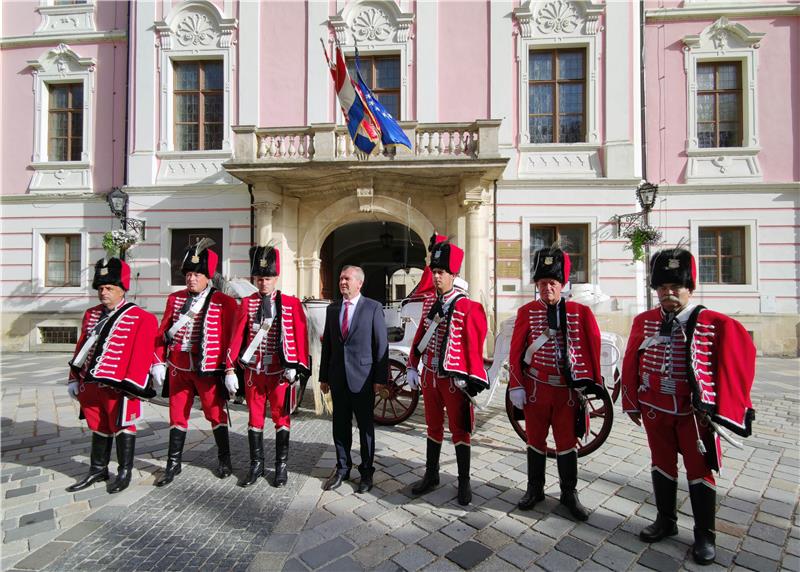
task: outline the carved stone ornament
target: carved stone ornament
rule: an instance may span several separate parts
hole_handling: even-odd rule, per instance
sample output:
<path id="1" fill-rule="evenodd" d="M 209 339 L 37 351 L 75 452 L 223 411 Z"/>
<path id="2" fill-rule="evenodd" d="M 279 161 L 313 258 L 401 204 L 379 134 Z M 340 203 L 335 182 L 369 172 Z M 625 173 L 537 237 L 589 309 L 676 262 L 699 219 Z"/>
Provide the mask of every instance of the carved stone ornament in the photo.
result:
<path id="1" fill-rule="evenodd" d="M 362 42 L 373 42 L 377 41 L 382 42 L 387 40 L 393 35 L 395 28 L 384 11 L 379 8 L 374 6 L 370 6 L 359 13 L 354 19 L 352 25 L 352 31 L 357 41 Z"/>
<path id="2" fill-rule="evenodd" d="M 758 49 L 760 40 L 764 37 L 764 33 L 752 32 L 742 25 L 728 20 L 726 17 L 721 17 L 702 31 L 700 35 L 690 35 L 682 38 L 687 50 L 713 50 L 719 55 L 723 55 L 730 51 L 740 49 Z"/>
<path id="3" fill-rule="evenodd" d="M 570 2 L 563 0 L 558 0 L 545 4 L 538 12 L 536 19 L 536 23 L 540 32 L 544 34 L 555 34 L 572 33 L 577 29 L 581 21 L 581 18 L 575 6 Z"/>
<path id="4" fill-rule="evenodd" d="M 207 46 L 214 42 L 218 36 L 216 31 L 206 15 L 198 13 L 194 13 L 188 15 L 179 22 L 175 29 L 175 34 L 178 42 L 184 46 Z"/>

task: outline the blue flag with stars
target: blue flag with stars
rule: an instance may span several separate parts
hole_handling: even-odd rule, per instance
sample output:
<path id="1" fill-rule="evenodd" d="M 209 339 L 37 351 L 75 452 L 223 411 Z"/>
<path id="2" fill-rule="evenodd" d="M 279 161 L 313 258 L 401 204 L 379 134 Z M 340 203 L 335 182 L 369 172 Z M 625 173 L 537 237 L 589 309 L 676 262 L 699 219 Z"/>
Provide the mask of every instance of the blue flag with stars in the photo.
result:
<path id="1" fill-rule="evenodd" d="M 410 141 L 395 119 L 384 107 L 378 100 L 363 80 L 360 70 L 358 51 L 356 49 L 355 61 L 358 86 L 364 97 L 372 114 L 379 125 L 381 130 L 381 140 L 384 146 L 391 145 L 403 145 L 412 151 L 412 146 Z"/>

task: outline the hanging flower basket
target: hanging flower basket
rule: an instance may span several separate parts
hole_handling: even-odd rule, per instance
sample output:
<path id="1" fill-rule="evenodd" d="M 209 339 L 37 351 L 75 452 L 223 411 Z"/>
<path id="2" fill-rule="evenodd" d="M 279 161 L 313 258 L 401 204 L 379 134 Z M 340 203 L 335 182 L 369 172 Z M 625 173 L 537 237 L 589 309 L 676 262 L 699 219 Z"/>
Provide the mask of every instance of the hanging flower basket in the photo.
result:
<path id="1" fill-rule="evenodd" d="M 622 235 L 629 242 L 624 248 L 631 251 L 633 261 L 645 261 L 645 247 L 655 245 L 659 243 L 662 237 L 662 232 L 651 226 L 642 224 L 638 225 L 635 224 L 630 226 L 624 231 Z"/>
<path id="2" fill-rule="evenodd" d="M 118 256 L 139 241 L 139 236 L 137 232 L 133 230 L 117 229 L 119 230 L 107 231 L 103 237 L 102 246 L 109 257 Z"/>

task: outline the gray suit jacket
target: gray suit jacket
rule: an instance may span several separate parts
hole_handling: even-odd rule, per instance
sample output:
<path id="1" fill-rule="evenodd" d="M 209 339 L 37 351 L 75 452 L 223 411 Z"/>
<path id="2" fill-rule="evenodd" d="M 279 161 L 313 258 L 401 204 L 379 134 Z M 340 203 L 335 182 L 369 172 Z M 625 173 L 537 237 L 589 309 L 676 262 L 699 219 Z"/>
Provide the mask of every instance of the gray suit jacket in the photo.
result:
<path id="1" fill-rule="evenodd" d="M 320 383 L 327 383 L 337 390 L 347 388 L 354 393 L 362 391 L 366 384 L 386 383 L 388 378 L 388 348 L 387 331 L 382 305 L 378 302 L 362 295 L 349 322 L 349 331 L 346 339 L 342 338 L 339 322 L 339 314 L 342 307 L 342 301 L 336 302 L 327 307 L 322 344 L 319 377 Z"/>

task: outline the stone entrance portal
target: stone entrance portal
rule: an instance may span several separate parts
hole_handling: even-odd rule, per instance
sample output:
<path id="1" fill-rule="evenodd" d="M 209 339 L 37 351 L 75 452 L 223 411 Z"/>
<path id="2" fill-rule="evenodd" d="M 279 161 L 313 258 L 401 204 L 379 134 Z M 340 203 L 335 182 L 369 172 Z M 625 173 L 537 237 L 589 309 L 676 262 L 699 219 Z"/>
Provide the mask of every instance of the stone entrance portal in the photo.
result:
<path id="1" fill-rule="evenodd" d="M 359 265 L 365 270 L 365 283 L 361 293 L 383 303 L 405 296 L 418 281 L 425 263 L 427 245 L 415 231 L 404 225 L 390 221 L 351 222 L 337 228 L 325 238 L 320 251 L 320 296 L 325 299 L 339 298 L 337 279 L 341 270 L 346 265 Z"/>

